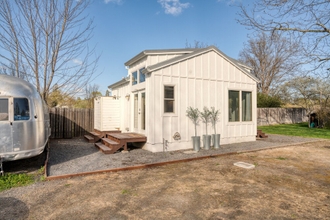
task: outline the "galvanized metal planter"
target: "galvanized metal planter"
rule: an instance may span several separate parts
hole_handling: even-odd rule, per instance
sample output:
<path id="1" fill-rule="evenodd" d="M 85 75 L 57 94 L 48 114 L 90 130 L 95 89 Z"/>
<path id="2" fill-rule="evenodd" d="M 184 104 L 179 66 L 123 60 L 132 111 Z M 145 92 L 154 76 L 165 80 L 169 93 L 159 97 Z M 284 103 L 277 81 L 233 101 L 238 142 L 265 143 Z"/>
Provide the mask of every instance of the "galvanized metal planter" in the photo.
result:
<path id="1" fill-rule="evenodd" d="M 213 146 L 215 149 L 219 149 L 220 147 L 220 134 L 212 134 L 212 140 Z"/>
<path id="2" fill-rule="evenodd" d="M 209 150 L 211 146 L 211 135 L 203 135 L 203 146 L 205 150 Z"/>
<path id="3" fill-rule="evenodd" d="M 198 152 L 200 149 L 200 136 L 192 136 L 193 148 L 194 150 Z"/>

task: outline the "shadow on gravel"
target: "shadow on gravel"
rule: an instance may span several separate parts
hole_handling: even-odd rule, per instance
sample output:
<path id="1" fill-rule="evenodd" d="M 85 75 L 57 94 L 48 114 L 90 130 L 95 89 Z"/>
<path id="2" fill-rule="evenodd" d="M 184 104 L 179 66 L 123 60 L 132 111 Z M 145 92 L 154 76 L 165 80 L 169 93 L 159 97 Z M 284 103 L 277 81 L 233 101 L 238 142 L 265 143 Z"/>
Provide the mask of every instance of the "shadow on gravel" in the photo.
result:
<path id="1" fill-rule="evenodd" d="M 50 149 L 49 147 L 50 155 L 49 160 L 50 164 L 54 165 L 63 163 L 69 161 L 88 156 L 89 155 L 100 153 L 98 148 L 94 147 L 94 143 L 89 143 L 82 137 L 78 138 L 66 139 L 51 139 L 50 144 Z"/>
<path id="2" fill-rule="evenodd" d="M 18 160 L 14 161 L 7 161 L 3 163 L 3 168 L 5 173 L 32 173 L 37 171 L 42 167 L 46 164 L 45 163 L 47 155 L 47 149 L 45 148 L 44 152 L 37 156 L 25 159 Z"/>
<path id="3" fill-rule="evenodd" d="M 0 218 L 4 220 L 8 219 L 14 219 L 18 220 L 22 219 L 23 220 L 28 219 L 29 214 L 29 210 L 26 204 L 23 202 L 15 198 L 9 197 L 0 197 Z"/>

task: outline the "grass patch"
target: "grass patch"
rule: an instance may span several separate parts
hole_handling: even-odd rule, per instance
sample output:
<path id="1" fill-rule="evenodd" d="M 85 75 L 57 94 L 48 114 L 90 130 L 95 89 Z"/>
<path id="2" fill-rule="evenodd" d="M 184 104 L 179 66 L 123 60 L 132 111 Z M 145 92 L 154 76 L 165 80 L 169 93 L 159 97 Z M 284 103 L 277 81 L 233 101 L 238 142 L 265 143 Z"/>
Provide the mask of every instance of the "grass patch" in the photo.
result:
<path id="1" fill-rule="evenodd" d="M 130 194 L 130 191 L 126 189 L 123 189 L 121 192 L 121 194 L 125 195 Z"/>
<path id="2" fill-rule="evenodd" d="M 276 159 L 281 160 L 286 160 L 288 158 L 283 157 L 279 156 L 281 157 L 277 157 Z"/>
<path id="3" fill-rule="evenodd" d="M 5 174 L 4 176 L 0 176 L 0 192 L 10 188 L 15 187 L 25 186 L 30 184 L 34 182 L 34 175 L 24 174 Z"/>
<path id="4" fill-rule="evenodd" d="M 308 127 L 308 123 L 300 123 L 296 124 L 284 124 L 276 125 L 262 126 L 258 126 L 258 129 L 262 130 L 263 133 L 270 134 L 276 134 L 292 136 L 297 136 L 313 138 L 319 138 L 330 139 L 330 129 L 322 128 L 310 128 Z"/>
<path id="5" fill-rule="evenodd" d="M 4 176 L 0 176 L 0 192 L 14 187 L 19 187 L 24 186 L 37 182 L 41 181 L 45 181 L 45 178 L 44 173 L 45 169 L 43 165 L 37 172 L 31 173 L 30 174 L 24 173 L 17 174 L 13 173 L 5 173 L 5 175 Z"/>

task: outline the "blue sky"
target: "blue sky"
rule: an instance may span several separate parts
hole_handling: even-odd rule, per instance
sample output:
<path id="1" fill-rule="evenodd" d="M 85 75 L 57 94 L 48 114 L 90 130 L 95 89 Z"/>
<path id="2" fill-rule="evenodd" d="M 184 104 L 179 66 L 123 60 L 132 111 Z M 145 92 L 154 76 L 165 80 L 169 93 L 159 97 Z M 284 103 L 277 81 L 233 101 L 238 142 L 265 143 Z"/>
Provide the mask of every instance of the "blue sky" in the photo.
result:
<path id="1" fill-rule="evenodd" d="M 95 0 L 88 9 L 89 16 L 93 17 L 95 27 L 93 39 L 90 42 L 91 47 L 96 44 L 96 52 L 102 54 L 98 66 L 98 73 L 103 72 L 91 83 L 99 85 L 100 92 L 104 95 L 108 85 L 118 81 L 127 75 L 124 63 L 142 51 L 150 49 L 162 49 L 185 48 L 187 42 L 194 46 L 194 41 L 198 41 L 208 45 L 215 45 L 230 57 L 237 58 L 240 51 L 247 40 L 248 31 L 236 21 L 238 17 L 237 13 L 239 9 L 231 4 L 235 0 Z"/>

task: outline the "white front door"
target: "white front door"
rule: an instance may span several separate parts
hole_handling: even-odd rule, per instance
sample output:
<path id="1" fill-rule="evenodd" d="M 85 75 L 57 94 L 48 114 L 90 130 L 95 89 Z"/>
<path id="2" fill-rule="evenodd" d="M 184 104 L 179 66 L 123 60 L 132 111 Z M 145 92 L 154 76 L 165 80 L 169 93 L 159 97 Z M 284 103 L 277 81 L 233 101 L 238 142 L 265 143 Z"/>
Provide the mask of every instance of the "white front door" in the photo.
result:
<path id="1" fill-rule="evenodd" d="M 146 124 L 146 119 L 145 102 L 146 98 L 145 91 L 141 91 L 133 94 L 134 100 L 133 106 L 134 104 L 134 111 L 133 124 L 134 132 L 145 134 Z"/>

